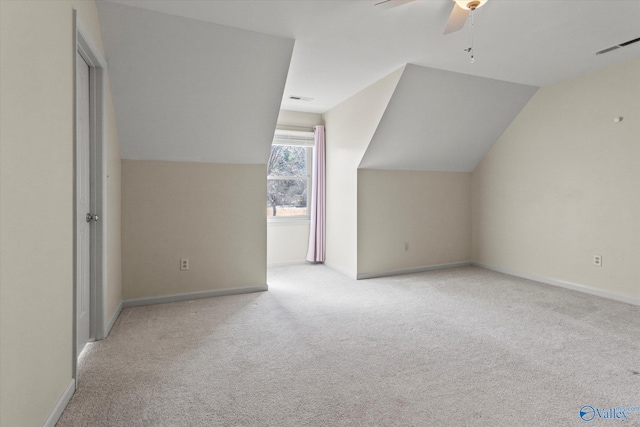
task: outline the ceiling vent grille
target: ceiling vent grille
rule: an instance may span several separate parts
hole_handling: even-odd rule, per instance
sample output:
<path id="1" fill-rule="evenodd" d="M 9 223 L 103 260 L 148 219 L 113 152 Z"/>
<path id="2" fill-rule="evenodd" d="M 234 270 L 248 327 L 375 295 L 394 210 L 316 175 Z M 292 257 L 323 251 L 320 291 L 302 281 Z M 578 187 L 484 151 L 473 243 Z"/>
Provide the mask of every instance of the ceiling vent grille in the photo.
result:
<path id="1" fill-rule="evenodd" d="M 601 55 L 618 49 L 622 47 L 625 47 L 634 43 L 640 42 L 640 37 L 619 44 L 614 46 L 609 47 L 605 49 L 595 52 L 595 55 Z"/>
<path id="2" fill-rule="evenodd" d="M 311 101 L 315 98 L 308 97 L 305 97 L 301 96 L 291 95 L 290 97 L 289 95 L 289 100 L 300 101 Z"/>

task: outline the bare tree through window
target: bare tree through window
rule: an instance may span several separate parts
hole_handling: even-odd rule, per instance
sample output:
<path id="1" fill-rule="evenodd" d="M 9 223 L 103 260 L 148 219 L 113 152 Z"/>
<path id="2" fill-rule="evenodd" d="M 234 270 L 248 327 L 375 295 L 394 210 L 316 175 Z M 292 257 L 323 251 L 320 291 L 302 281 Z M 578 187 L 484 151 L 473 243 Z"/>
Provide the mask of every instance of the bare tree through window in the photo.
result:
<path id="1" fill-rule="evenodd" d="M 291 145 L 273 145 L 271 151 L 267 167 L 267 215 L 272 217 L 281 216 L 307 216 L 307 209 L 308 165 L 310 147 Z"/>

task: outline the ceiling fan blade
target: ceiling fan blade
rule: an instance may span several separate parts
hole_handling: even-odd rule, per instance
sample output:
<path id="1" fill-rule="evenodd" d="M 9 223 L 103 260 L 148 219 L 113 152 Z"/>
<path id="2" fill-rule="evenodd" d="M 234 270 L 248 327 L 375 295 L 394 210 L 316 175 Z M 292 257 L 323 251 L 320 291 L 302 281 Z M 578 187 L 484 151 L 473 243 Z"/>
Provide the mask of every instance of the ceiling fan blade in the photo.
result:
<path id="1" fill-rule="evenodd" d="M 409 3 L 414 1 L 416 0 L 378 0 L 374 5 L 376 8 L 381 9 L 388 9 L 403 5 L 407 3 Z"/>
<path id="2" fill-rule="evenodd" d="M 469 16 L 470 11 L 462 8 L 456 3 L 454 3 L 454 6 L 448 20 L 443 34 L 447 34 L 461 30 L 464 26 Z"/>

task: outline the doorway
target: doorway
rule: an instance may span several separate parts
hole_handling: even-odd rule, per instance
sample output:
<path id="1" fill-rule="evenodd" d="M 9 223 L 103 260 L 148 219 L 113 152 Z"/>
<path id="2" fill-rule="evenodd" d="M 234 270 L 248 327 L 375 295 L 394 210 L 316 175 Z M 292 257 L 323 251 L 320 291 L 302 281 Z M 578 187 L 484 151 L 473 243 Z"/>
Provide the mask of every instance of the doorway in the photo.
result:
<path id="1" fill-rule="evenodd" d="M 80 53 L 76 51 L 76 144 L 75 148 L 76 170 L 76 268 L 76 322 L 77 326 L 76 349 L 76 357 L 80 355 L 86 345 L 94 336 L 91 330 L 91 287 L 92 275 L 91 262 L 92 244 L 95 240 L 94 224 L 99 220 L 99 216 L 95 214 L 95 209 L 91 202 L 91 132 L 92 124 L 90 118 L 90 67 Z"/>
<path id="2" fill-rule="evenodd" d="M 73 341 L 73 376 L 77 383 L 77 365 L 78 357 L 88 342 L 105 337 L 104 320 L 106 251 L 105 223 L 106 215 L 106 156 L 104 152 L 103 135 L 104 87 L 106 64 L 95 44 L 77 18 L 77 14 L 74 9 L 75 44 L 74 61 L 75 78 L 74 127 L 74 268 Z"/>

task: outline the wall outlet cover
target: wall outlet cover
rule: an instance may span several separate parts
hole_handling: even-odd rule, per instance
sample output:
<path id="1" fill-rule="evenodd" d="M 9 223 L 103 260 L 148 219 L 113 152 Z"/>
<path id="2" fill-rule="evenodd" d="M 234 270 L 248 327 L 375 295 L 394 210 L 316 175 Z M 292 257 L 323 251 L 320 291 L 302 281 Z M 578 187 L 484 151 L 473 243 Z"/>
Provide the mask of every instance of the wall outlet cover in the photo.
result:
<path id="1" fill-rule="evenodd" d="M 593 258 L 593 264 L 596 266 L 602 266 L 602 256 L 600 255 L 594 255 Z"/>

